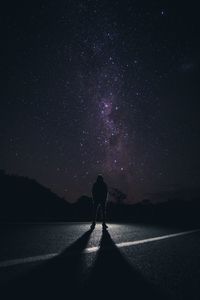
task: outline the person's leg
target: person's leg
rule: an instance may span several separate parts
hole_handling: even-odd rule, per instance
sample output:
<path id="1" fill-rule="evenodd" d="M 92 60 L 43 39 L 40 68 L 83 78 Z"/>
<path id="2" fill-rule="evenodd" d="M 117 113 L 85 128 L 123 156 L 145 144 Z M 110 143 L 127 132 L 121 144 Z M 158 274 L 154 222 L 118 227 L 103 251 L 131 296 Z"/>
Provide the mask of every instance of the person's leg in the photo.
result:
<path id="1" fill-rule="evenodd" d="M 102 226 L 105 228 L 107 228 L 106 221 L 106 201 L 104 201 L 101 203 L 102 217 L 103 220 L 102 221 Z"/>
<path id="2" fill-rule="evenodd" d="M 97 201 L 93 201 L 93 216 L 91 228 L 94 228 L 96 224 L 96 219 L 99 203 Z"/>

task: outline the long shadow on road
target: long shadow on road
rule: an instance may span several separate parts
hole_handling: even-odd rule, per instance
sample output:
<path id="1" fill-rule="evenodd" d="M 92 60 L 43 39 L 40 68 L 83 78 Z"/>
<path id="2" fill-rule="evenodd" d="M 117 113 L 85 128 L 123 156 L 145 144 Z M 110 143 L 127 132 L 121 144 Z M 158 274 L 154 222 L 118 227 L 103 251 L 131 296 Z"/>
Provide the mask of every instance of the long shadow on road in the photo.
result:
<path id="1" fill-rule="evenodd" d="M 92 290 L 93 298 L 100 299 L 155 299 L 167 299 L 166 295 L 165 295 L 155 287 L 148 283 L 140 273 L 140 272 L 135 270 L 125 258 L 115 244 L 107 230 L 103 230 L 99 248 L 94 265 L 85 289 L 86 293 Z"/>
<path id="2" fill-rule="evenodd" d="M 4 290 L 4 299 L 81 299 L 155 299 L 167 299 L 158 290 L 146 281 L 142 275 L 131 266 L 121 253 L 111 238 L 110 233 L 106 230 L 103 231 L 100 243 L 100 247 L 96 255 L 95 261 L 86 280 L 83 280 L 84 274 L 83 255 L 88 255 L 83 253 L 88 243 L 92 230 L 88 231 L 73 244 L 62 252 L 61 254 L 37 267 L 8 286 Z"/>
<path id="3" fill-rule="evenodd" d="M 31 271 L 26 274 L 24 274 L 19 278 L 8 284 L 0 291 L 4 294 L 2 299 L 19 299 L 23 300 L 32 299 L 74 299 L 78 298 L 82 280 L 83 260 L 83 252 L 86 247 L 90 237 L 92 230 L 90 230 L 85 233 L 70 246 L 67 248 L 60 254 L 54 258 L 42 263 L 38 266 L 34 267 Z"/>

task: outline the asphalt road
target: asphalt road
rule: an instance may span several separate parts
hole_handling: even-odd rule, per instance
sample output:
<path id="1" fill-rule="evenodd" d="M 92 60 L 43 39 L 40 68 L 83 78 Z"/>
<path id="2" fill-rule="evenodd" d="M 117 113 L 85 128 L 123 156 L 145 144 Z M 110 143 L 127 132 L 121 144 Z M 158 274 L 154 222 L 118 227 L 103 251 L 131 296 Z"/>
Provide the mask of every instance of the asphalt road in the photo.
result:
<path id="1" fill-rule="evenodd" d="M 186 228 L 173 228 L 161 226 L 134 224 L 108 224 L 108 230 L 102 231 L 102 226 L 98 223 L 94 231 L 90 231 L 88 223 L 59 223 L 55 224 L 0 224 L 0 299 L 113 299 L 200 299 L 200 229 L 193 230 Z"/>

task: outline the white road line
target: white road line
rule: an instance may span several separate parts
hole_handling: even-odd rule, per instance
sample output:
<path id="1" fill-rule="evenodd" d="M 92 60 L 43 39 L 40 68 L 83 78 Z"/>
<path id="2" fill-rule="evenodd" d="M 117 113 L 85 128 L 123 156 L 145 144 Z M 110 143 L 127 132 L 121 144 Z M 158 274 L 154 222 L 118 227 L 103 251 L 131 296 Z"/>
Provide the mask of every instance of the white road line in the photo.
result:
<path id="1" fill-rule="evenodd" d="M 198 232 L 200 231 L 200 229 L 195 229 L 197 230 L 193 230 L 187 231 L 171 234 L 149 238 L 141 240 L 132 241 L 128 242 L 124 242 L 116 244 L 117 247 L 120 248 L 132 246 L 147 243 L 161 240 L 176 237 Z M 19 264 L 31 263 L 39 261 L 47 260 L 59 255 L 61 253 L 51 253 L 49 254 L 35 256 L 23 258 L 9 260 L 0 262 L 0 268 L 18 265 Z M 99 250 L 99 246 L 98 246 L 87 248 L 82 252 L 87 253 L 91 253 L 96 252 Z"/>
<path id="2" fill-rule="evenodd" d="M 9 260 L 0 262 L 0 268 L 3 267 L 16 266 L 14 265 L 29 263 L 45 260 L 50 259 L 58 255 L 60 253 L 52 253 L 50 254 L 41 255 L 35 256 L 22 258 Z"/>

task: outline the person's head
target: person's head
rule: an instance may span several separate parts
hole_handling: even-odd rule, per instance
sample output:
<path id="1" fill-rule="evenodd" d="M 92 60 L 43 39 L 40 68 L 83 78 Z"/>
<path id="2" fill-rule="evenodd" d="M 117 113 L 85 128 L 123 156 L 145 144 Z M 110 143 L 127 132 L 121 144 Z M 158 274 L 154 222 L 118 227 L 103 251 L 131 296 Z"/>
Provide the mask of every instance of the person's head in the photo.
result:
<path id="1" fill-rule="evenodd" d="M 103 177 L 100 173 L 97 177 L 97 180 L 95 181 L 99 182 L 103 182 Z"/>

